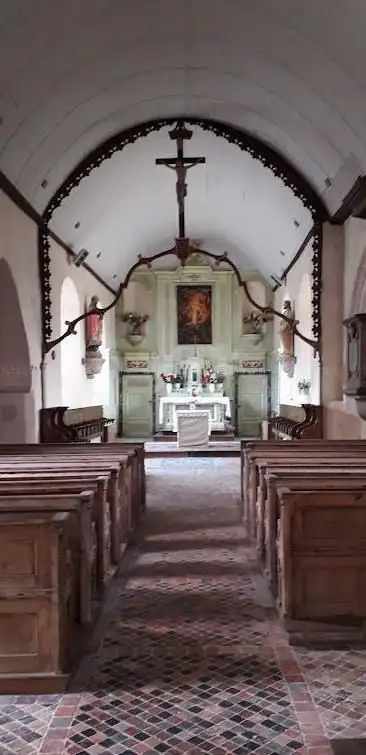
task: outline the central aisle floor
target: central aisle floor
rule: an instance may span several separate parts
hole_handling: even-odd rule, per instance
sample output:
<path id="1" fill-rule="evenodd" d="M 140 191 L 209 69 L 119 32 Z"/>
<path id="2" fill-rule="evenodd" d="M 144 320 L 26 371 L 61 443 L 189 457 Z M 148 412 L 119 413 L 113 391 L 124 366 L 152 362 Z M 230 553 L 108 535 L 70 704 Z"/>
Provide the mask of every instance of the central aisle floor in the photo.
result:
<path id="1" fill-rule="evenodd" d="M 49 755 L 208 755 L 246 754 L 267 755 L 330 755 L 329 738 L 366 736 L 366 652 L 315 652 L 289 648 L 242 528 L 238 523 L 239 459 L 187 459 L 154 459 L 147 462 L 148 510 L 139 547 L 131 554 L 128 578 L 118 580 L 99 631 L 102 643 L 94 656 L 86 660 L 81 676 L 83 693 L 33 698 L 0 698 L 0 754 Z"/>

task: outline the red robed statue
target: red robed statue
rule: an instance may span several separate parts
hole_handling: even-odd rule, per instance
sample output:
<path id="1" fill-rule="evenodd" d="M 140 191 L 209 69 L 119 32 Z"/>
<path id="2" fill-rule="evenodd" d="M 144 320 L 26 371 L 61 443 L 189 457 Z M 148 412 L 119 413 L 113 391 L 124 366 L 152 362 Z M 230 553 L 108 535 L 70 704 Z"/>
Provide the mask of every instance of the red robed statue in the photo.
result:
<path id="1" fill-rule="evenodd" d="M 103 315 L 92 313 L 86 319 L 86 349 L 96 351 L 102 344 L 103 322 Z M 98 297 L 94 296 L 91 299 L 88 311 L 98 307 Z"/>

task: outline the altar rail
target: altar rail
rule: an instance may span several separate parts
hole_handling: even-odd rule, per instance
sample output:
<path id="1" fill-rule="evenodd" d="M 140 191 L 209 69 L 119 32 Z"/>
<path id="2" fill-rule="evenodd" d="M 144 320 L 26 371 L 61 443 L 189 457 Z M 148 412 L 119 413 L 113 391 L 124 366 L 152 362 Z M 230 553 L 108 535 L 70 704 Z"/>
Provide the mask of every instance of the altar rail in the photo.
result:
<path id="1" fill-rule="evenodd" d="M 322 421 L 322 407 L 311 404 L 302 404 L 300 407 L 287 405 L 280 405 L 280 410 L 279 415 L 272 418 L 270 422 L 270 427 L 269 438 L 280 440 L 321 439 L 323 434 Z"/>
<path id="2" fill-rule="evenodd" d="M 41 443 L 82 443 L 95 441 L 108 442 L 108 426 L 114 424 L 115 420 L 103 417 L 103 405 L 97 405 L 71 409 L 62 406 L 40 409 L 40 427 Z"/>

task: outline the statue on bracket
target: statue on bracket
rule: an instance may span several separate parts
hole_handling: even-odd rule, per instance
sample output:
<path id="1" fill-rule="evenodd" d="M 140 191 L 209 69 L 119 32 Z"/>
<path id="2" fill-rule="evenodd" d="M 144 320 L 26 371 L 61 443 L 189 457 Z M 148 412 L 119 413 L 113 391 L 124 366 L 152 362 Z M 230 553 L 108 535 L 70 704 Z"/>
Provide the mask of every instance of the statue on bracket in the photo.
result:
<path id="1" fill-rule="evenodd" d="M 283 304 L 282 314 L 288 319 L 281 319 L 279 332 L 281 344 L 280 363 L 283 370 L 288 377 L 292 378 L 294 375 L 294 370 L 296 362 L 296 357 L 294 351 L 294 330 L 299 321 L 295 320 L 293 309 L 290 300 L 285 300 Z"/>
<path id="2" fill-rule="evenodd" d="M 95 375 L 100 374 L 105 361 L 99 349 L 102 345 L 103 335 L 103 315 L 95 311 L 98 307 L 99 301 L 97 296 L 92 296 L 86 312 L 92 312 L 86 318 L 86 352 L 84 362 L 87 379 L 93 379 Z"/>

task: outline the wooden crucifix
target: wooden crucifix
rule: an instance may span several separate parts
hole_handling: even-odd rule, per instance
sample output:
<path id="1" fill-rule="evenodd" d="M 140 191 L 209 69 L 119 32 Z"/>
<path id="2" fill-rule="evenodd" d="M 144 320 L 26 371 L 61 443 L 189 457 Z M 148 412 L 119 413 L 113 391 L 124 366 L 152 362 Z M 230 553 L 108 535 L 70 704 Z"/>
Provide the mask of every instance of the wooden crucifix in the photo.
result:
<path id="1" fill-rule="evenodd" d="M 156 158 L 156 165 L 163 165 L 175 171 L 177 176 L 176 187 L 179 221 L 179 239 L 185 239 L 185 199 L 187 195 L 187 187 L 186 178 L 188 169 L 195 166 L 206 162 L 205 157 L 184 157 L 184 140 L 190 140 L 192 136 L 193 132 L 186 127 L 183 121 L 178 121 L 174 129 L 169 132 L 169 137 L 177 143 L 177 156 L 170 158 Z"/>

